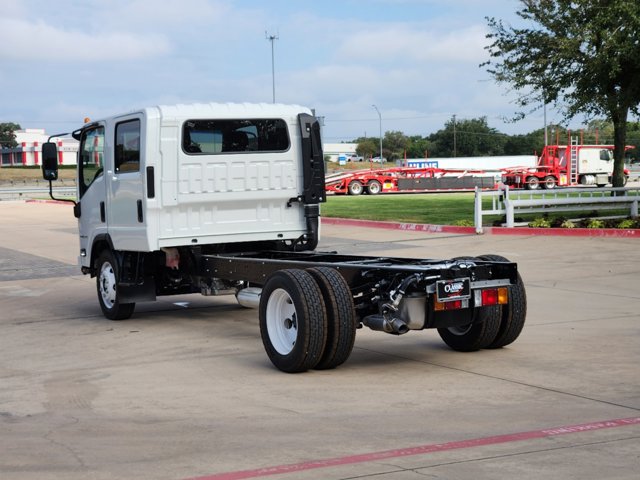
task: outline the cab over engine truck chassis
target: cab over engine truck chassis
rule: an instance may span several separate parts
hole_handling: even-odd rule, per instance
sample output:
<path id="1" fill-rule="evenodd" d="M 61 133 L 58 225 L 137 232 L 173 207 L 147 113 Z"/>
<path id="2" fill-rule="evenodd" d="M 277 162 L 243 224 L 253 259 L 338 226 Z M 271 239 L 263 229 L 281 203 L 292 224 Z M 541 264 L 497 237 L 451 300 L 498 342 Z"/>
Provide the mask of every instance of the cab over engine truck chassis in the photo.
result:
<path id="1" fill-rule="evenodd" d="M 501 179 L 504 184 L 516 188 L 524 188 L 530 190 L 536 190 L 541 187 L 548 190 L 559 187 L 582 185 L 603 187 L 610 183 L 613 170 L 613 145 L 583 145 L 574 143 L 565 146 L 561 145 L 545 145 L 535 167 L 516 167 L 505 170 Z M 629 176 L 629 171 L 625 168 L 624 173 L 626 182 Z"/>
<path id="2" fill-rule="evenodd" d="M 258 309 L 261 336 L 268 356 L 277 369 L 287 372 L 334 368 L 346 361 L 352 350 L 357 329 L 363 326 L 398 336 L 412 330 L 435 329 L 452 349 L 463 351 L 502 347 L 517 340 L 526 318 L 526 293 L 515 264 L 496 254 L 440 260 L 341 255 L 335 252 L 318 252 L 320 203 L 325 202 L 324 165 L 319 124 L 310 110 L 299 106 L 256 104 L 201 104 L 152 107 L 86 124 L 72 134 L 79 141 L 77 202 L 73 213 L 78 219 L 80 243 L 79 261 L 82 272 L 96 278 L 97 299 L 106 318 L 123 321 L 133 314 L 136 302 L 155 300 L 156 296 L 189 293 L 209 295 L 234 294 L 241 305 Z M 57 179 L 56 144 L 43 144 L 43 177 L 49 181 Z"/>

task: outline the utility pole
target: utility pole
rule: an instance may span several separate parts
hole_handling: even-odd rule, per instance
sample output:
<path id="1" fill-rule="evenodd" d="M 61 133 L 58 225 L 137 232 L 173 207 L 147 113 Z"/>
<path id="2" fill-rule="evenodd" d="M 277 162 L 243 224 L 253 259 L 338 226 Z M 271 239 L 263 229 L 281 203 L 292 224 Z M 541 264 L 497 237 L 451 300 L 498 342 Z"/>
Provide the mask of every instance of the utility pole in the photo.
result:
<path id="1" fill-rule="evenodd" d="M 382 164 L 383 160 L 382 139 L 382 117 L 380 112 L 377 106 L 376 105 L 372 105 L 372 106 L 376 111 L 378 113 L 379 119 L 379 124 L 380 138 L 379 142 L 380 146 L 380 163 Z"/>
<path id="2" fill-rule="evenodd" d="M 545 99 L 544 108 L 544 145 L 547 146 L 548 144 L 548 136 L 547 117 L 547 106 L 546 101 Z"/>
<path id="3" fill-rule="evenodd" d="M 457 148 L 456 142 L 457 144 L 456 131 L 456 116 L 454 113 L 453 118 L 453 156 L 456 157 L 457 155 Z"/>
<path id="4" fill-rule="evenodd" d="M 269 35 L 265 30 L 265 38 L 271 42 L 271 49 L 272 71 L 272 87 L 273 99 L 273 103 L 276 103 L 275 96 L 275 74 L 274 51 L 274 42 L 279 39 L 279 35 Z"/>

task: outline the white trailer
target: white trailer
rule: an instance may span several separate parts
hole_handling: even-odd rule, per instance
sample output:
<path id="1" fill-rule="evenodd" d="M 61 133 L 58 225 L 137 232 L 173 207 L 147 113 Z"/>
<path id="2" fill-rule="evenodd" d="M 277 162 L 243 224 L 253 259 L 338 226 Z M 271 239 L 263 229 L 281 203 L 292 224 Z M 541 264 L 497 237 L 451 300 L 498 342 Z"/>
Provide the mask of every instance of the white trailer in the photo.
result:
<path id="1" fill-rule="evenodd" d="M 500 347 L 512 343 L 521 332 L 526 317 L 526 294 L 515 264 L 495 255 L 442 260 L 366 257 L 314 252 L 319 239 L 319 208 L 324 199 L 324 164 L 319 124 L 309 109 L 294 105 L 248 104 L 202 104 L 151 107 L 88 123 L 71 135 L 79 141 L 77 202 L 74 208 L 79 230 L 79 261 L 82 272 L 95 277 L 99 304 L 107 319 L 122 320 L 132 316 L 136 302 L 155 300 L 158 295 L 197 293 L 206 295 L 235 294 L 241 305 L 259 308 L 261 334 L 267 355 L 276 367 L 287 372 L 333 368 L 344 362 L 351 353 L 357 328 L 364 326 L 397 335 L 413 330 L 436 328 L 445 342 L 458 351 Z M 47 142 L 43 147 L 43 177 L 49 181 L 57 179 L 56 144 Z"/>

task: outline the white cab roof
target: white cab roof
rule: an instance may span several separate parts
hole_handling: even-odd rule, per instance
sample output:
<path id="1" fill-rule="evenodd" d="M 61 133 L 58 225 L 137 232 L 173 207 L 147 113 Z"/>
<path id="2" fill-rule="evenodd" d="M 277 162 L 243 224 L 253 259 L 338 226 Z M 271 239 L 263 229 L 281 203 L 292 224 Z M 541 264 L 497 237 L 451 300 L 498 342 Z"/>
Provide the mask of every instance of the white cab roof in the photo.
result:
<path id="1" fill-rule="evenodd" d="M 298 105 L 294 105 L 259 103 L 255 104 L 249 103 L 200 103 L 194 104 L 162 105 L 148 109 L 151 110 L 156 109 L 162 118 L 186 119 L 209 118 L 223 119 L 250 118 L 295 118 L 298 114 L 303 113 L 312 114 L 311 110 L 305 107 Z"/>

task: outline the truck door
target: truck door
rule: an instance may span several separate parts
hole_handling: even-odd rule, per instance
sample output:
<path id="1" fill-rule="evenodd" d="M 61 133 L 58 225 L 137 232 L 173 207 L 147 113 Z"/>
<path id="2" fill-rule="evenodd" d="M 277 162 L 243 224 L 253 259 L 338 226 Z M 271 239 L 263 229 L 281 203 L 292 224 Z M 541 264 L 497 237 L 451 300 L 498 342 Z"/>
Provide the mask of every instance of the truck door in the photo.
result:
<path id="1" fill-rule="evenodd" d="M 94 237 L 107 232 L 106 213 L 106 193 L 104 169 L 104 151 L 105 129 L 104 125 L 97 123 L 83 129 L 80 138 L 78 161 L 78 185 L 80 212 L 78 220 L 79 224 L 80 248 L 80 266 L 90 267 L 90 250 Z"/>
<path id="2" fill-rule="evenodd" d="M 136 115 L 117 121 L 114 126 L 113 137 L 113 163 L 107 174 L 107 191 L 108 201 L 107 216 L 109 227 L 109 231 L 114 247 L 118 250 L 129 250 L 140 251 L 146 248 L 145 218 L 142 173 L 143 153 L 142 128 L 143 120 L 141 115 Z"/>

